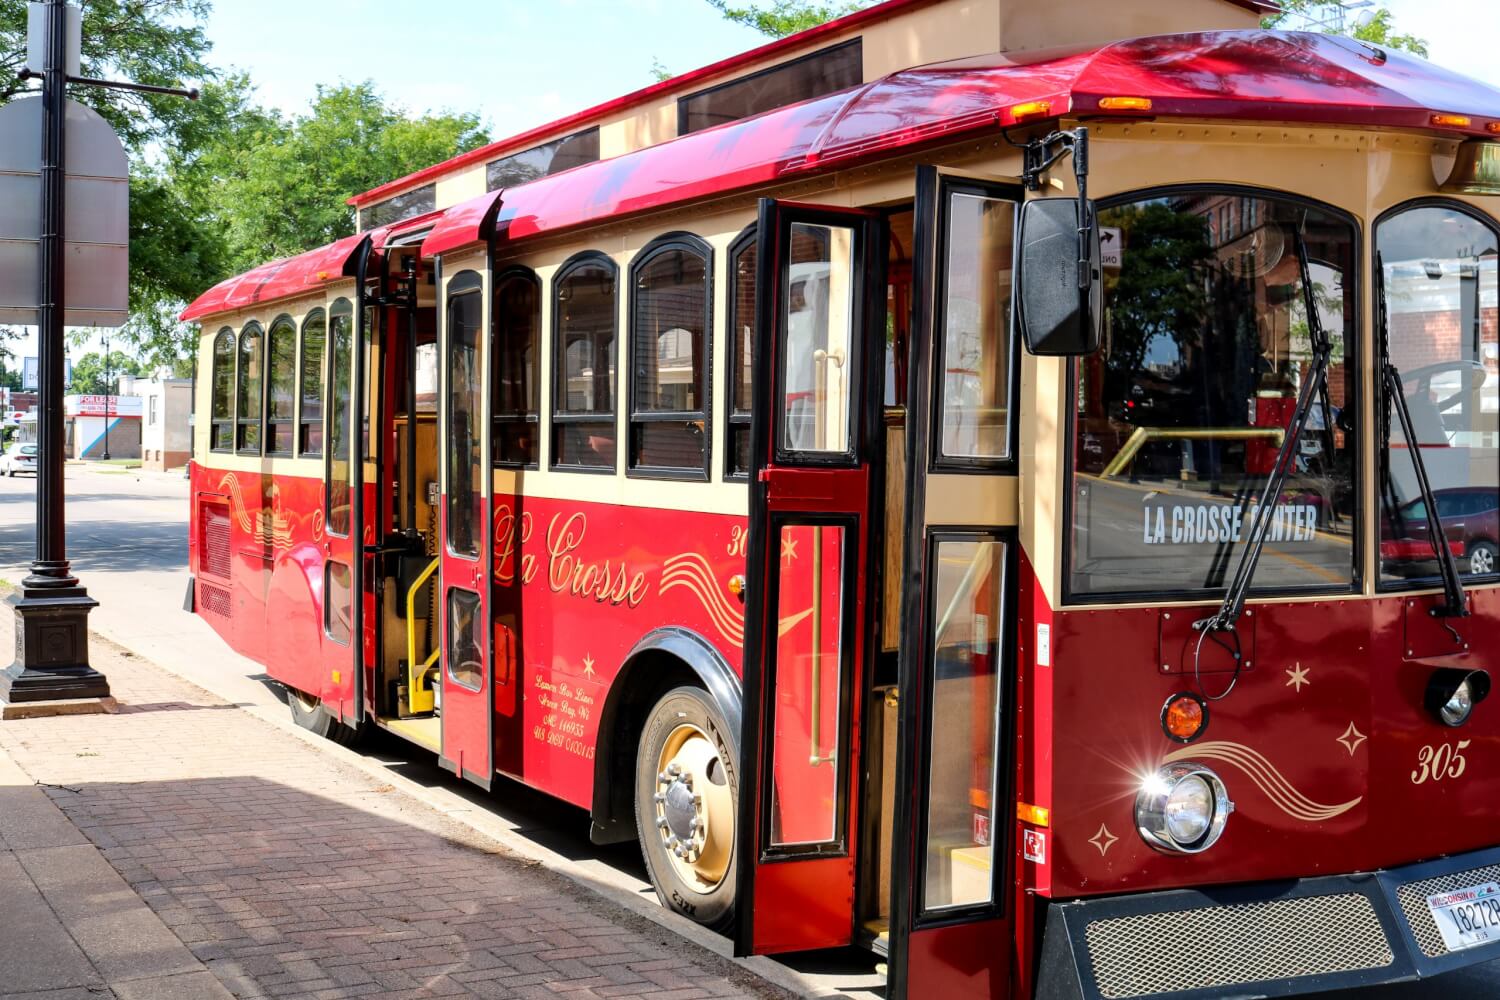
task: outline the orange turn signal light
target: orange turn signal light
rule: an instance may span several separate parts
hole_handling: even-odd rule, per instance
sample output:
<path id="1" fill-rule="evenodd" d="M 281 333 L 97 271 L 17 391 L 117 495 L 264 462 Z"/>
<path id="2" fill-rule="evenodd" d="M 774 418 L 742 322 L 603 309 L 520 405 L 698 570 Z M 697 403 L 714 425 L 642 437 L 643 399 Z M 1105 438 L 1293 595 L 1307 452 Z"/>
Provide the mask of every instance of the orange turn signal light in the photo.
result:
<path id="1" fill-rule="evenodd" d="M 1196 694 L 1189 692 L 1180 692 L 1171 696 L 1162 709 L 1160 721 L 1164 732 L 1170 739 L 1182 743 L 1188 743 L 1198 738 L 1206 728 L 1209 720 L 1209 712 L 1207 702 Z"/>
<path id="2" fill-rule="evenodd" d="M 1009 110 L 1012 117 L 1015 121 L 1019 121 L 1030 118 L 1044 117 L 1050 114 L 1051 108 L 1051 102 L 1046 100 L 1038 100 L 1020 103 L 1012 106 Z"/>
<path id="3" fill-rule="evenodd" d="M 1143 97 L 1121 96 L 1103 97 L 1099 102 L 1099 107 L 1104 110 L 1121 111 L 1132 111 L 1144 112 L 1152 110 L 1152 99 Z"/>
<path id="4" fill-rule="evenodd" d="M 1017 818 L 1023 822 L 1042 827 L 1048 827 L 1050 820 L 1050 810 L 1044 807 L 1022 802 L 1017 803 Z"/>
<path id="5" fill-rule="evenodd" d="M 1486 126 L 1488 131 L 1496 134 L 1500 134 L 1500 121 L 1492 121 Z"/>
<path id="6" fill-rule="evenodd" d="M 1431 116 L 1431 122 L 1434 126 L 1468 128 L 1473 123 L 1470 117 L 1465 115 L 1444 113 L 1436 113 Z"/>

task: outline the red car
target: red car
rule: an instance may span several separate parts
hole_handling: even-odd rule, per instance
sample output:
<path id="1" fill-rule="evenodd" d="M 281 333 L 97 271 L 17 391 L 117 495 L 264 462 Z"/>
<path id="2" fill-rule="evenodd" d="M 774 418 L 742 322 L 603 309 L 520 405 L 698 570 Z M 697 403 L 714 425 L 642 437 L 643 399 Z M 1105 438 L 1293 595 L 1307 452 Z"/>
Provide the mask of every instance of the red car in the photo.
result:
<path id="1" fill-rule="evenodd" d="M 1434 491 L 1440 522 L 1454 557 L 1460 560 L 1459 572 L 1475 576 L 1493 575 L 1500 566 L 1500 498 L 1491 487 L 1456 487 Z M 1399 526 L 1394 532 L 1388 528 L 1381 542 L 1381 558 L 1388 570 L 1394 570 L 1394 564 L 1418 564 L 1432 561 L 1433 555 L 1425 505 L 1419 497 L 1399 509 Z"/>

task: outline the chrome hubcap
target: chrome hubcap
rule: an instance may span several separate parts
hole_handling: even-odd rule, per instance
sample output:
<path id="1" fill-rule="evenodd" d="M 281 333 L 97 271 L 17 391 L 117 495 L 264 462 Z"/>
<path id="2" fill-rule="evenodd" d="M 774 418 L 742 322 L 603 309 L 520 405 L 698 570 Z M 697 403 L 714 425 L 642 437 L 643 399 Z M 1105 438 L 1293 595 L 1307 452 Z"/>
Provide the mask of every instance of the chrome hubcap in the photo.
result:
<path id="1" fill-rule="evenodd" d="M 1471 554 L 1471 572 L 1476 575 L 1486 575 L 1494 571 L 1495 559 L 1489 549 L 1481 547 L 1474 550 Z"/>
<path id="2" fill-rule="evenodd" d="M 725 770 L 711 739 L 695 725 L 683 722 L 670 733 L 659 756 L 656 788 L 653 798 L 656 828 L 668 857 L 682 881 L 699 893 L 708 893 L 719 885 L 727 870 L 734 834 L 733 804 Z"/>

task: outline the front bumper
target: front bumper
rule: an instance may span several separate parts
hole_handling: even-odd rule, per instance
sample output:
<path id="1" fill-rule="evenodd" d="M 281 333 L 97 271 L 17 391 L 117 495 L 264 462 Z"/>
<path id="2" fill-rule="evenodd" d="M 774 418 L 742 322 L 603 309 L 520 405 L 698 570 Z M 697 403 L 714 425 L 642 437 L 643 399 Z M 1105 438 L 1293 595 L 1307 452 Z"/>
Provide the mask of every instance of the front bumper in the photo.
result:
<path id="1" fill-rule="evenodd" d="M 1500 958 L 1500 940 L 1450 953 L 1426 904 L 1429 895 L 1500 880 L 1500 847 L 1372 873 L 1255 884 L 1208 890 L 1181 890 L 1049 904 L 1037 1000 L 1121 1000 L 1170 996 L 1177 1000 L 1221 1000 L 1287 996 L 1424 978 Z"/>

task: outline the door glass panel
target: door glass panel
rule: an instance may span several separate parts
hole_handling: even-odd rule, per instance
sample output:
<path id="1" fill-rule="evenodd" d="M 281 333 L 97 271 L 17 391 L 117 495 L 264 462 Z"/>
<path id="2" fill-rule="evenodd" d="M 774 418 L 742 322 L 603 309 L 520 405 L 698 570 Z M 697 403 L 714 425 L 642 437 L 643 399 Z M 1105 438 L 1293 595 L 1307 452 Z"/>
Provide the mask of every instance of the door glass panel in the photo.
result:
<path id="1" fill-rule="evenodd" d="M 848 227 L 794 222 L 790 228 L 790 250 L 784 288 L 783 347 L 781 354 L 781 447 L 787 451 L 846 453 L 850 451 L 850 406 L 855 275 L 854 270 L 855 231 Z"/>
<path id="2" fill-rule="evenodd" d="M 326 580 L 325 593 L 325 630 L 330 639 L 343 645 L 349 645 L 352 633 L 352 573 L 349 565 L 335 561 L 328 561 L 325 565 Z"/>
<path id="3" fill-rule="evenodd" d="M 775 846 L 827 843 L 836 839 L 838 818 L 840 702 L 842 688 L 844 612 L 843 601 L 843 567 L 845 528 L 837 525 L 782 525 L 779 536 L 780 569 L 777 589 L 774 730 L 770 845 Z"/>
<path id="4" fill-rule="evenodd" d="M 448 591 L 447 626 L 447 673 L 452 682 L 474 691 L 481 689 L 483 676 L 483 655 L 480 643 L 480 598 L 477 593 L 455 588 Z"/>
<path id="5" fill-rule="evenodd" d="M 352 472 L 350 449 L 350 420 L 352 399 L 350 369 L 352 362 L 352 309 L 347 301 L 339 300 L 332 308 L 328 342 L 330 351 L 330 376 L 331 384 L 328 482 L 326 519 L 329 533 L 340 536 L 349 535 Z"/>
<path id="6" fill-rule="evenodd" d="M 996 758 L 1000 695 L 1000 626 L 1004 609 L 1005 543 L 991 540 L 949 540 L 938 542 L 933 572 L 935 637 L 929 677 L 928 731 L 931 735 L 927 769 L 926 834 L 922 895 L 926 911 L 993 902 L 994 837 L 999 824 L 996 814 Z"/>
<path id="7" fill-rule="evenodd" d="M 956 192 L 950 195 L 948 210 L 948 241 L 944 283 L 941 399 L 942 403 L 941 455 L 963 459 L 1004 459 L 1009 453 L 1009 400 L 1011 380 L 1010 310 L 1015 206 L 1014 202 Z"/>
<path id="8" fill-rule="evenodd" d="M 473 557 L 478 555 L 483 529 L 481 505 L 483 475 L 480 432 L 482 363 L 479 331 L 482 301 L 478 288 L 450 297 L 448 305 L 449 344 L 447 358 L 447 424 L 448 446 L 447 522 L 448 544 L 454 554 Z"/>

